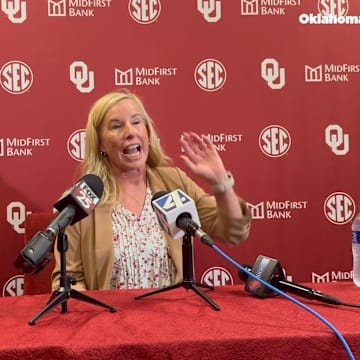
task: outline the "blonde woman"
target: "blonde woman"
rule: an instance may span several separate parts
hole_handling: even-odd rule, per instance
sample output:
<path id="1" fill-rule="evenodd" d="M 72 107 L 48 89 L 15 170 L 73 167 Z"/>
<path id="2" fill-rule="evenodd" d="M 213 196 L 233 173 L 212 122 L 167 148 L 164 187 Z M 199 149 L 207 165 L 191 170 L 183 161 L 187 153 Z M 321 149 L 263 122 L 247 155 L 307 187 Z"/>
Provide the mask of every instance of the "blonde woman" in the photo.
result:
<path id="1" fill-rule="evenodd" d="M 251 216 L 245 202 L 237 196 L 232 186 L 233 180 L 230 173 L 225 170 L 223 163 L 213 144 L 206 138 L 191 132 L 182 134 L 181 144 L 185 152 L 180 156 L 186 166 L 194 175 L 210 184 L 214 195 L 207 194 L 180 169 L 172 166 L 170 159 L 166 156 L 161 147 L 151 119 L 147 113 L 142 102 L 135 94 L 126 91 L 110 93 L 100 98 L 91 108 L 86 129 L 86 140 L 85 159 L 82 165 L 82 175 L 94 174 L 100 177 L 104 184 L 104 193 L 100 204 L 91 215 L 72 226 L 68 227 L 66 232 L 68 237 L 67 266 L 68 275 L 76 277 L 77 283 L 73 288 L 79 290 L 122 289 L 157 288 L 172 285 L 182 280 L 182 241 L 172 239 L 161 229 L 151 205 L 152 195 L 160 191 L 171 191 L 180 188 L 196 202 L 202 229 L 215 239 L 234 245 L 241 243 L 248 237 Z M 60 265 L 59 253 L 55 253 L 56 264 L 52 277 L 53 291 L 59 287 Z"/>

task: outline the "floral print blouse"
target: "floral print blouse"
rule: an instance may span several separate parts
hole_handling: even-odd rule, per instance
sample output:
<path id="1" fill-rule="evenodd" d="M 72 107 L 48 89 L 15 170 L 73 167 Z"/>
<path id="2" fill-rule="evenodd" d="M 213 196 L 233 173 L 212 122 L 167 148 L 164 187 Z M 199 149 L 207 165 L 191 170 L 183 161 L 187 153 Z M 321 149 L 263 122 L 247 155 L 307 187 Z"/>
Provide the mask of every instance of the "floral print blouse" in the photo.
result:
<path id="1" fill-rule="evenodd" d="M 148 185 L 144 206 L 140 215 L 136 216 L 120 204 L 117 205 L 112 212 L 114 256 L 114 263 L 110 287 L 112 289 L 124 289 L 157 288 L 167 286 L 174 284 L 176 275 L 176 269 L 170 255 L 166 239 L 161 229 L 154 211 L 151 204 L 152 195 L 150 187 Z"/>

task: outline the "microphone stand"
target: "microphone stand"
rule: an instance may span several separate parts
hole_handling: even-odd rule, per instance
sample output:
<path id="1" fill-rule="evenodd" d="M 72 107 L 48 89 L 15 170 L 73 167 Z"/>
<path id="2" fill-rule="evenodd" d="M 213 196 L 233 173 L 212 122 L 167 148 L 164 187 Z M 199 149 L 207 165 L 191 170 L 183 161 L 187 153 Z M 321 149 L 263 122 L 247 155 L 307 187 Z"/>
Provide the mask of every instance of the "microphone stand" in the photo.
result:
<path id="1" fill-rule="evenodd" d="M 116 312 L 116 309 L 99 301 L 71 288 L 71 285 L 76 285 L 76 279 L 67 275 L 66 266 L 66 253 L 68 246 L 67 236 L 64 231 L 60 231 L 58 235 L 58 241 L 57 248 L 60 253 L 60 268 L 61 272 L 60 281 L 60 288 L 52 294 L 50 298 L 46 307 L 29 322 L 29 325 L 35 325 L 36 321 L 49 312 L 61 304 L 61 313 L 67 313 L 67 300 L 71 298 L 108 309 L 112 313 Z"/>
<path id="2" fill-rule="evenodd" d="M 186 232 L 183 237 L 182 249 L 183 263 L 183 282 L 179 283 L 166 287 L 155 290 L 145 294 L 140 295 L 135 297 L 135 301 L 136 300 L 149 296 L 182 287 L 189 291 L 192 290 L 194 291 L 214 308 L 215 310 L 220 311 L 220 307 L 211 299 L 204 293 L 198 287 L 214 290 L 214 287 L 199 283 L 195 283 L 193 277 L 193 255 L 192 240 L 191 236 Z"/>

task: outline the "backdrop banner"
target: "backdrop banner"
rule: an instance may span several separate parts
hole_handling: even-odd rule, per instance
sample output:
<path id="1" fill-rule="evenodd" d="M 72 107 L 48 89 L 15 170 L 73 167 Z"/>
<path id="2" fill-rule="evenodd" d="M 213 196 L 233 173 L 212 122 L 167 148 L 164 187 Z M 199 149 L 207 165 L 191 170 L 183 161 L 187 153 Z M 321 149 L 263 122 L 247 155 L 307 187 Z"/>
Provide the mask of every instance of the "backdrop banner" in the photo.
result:
<path id="1" fill-rule="evenodd" d="M 329 282 L 352 279 L 351 222 L 358 211 L 360 168 L 359 164 L 360 144 L 355 141 L 360 134 L 359 119 L 360 50 L 358 42 L 360 34 L 360 2 L 355 0 L 66 0 L 2 0 L 0 12 L 0 94 L 1 114 L 0 153 L 0 219 L 1 237 L 0 288 L 2 296 L 23 295 L 23 275 L 13 264 L 24 244 L 24 222 L 28 213 L 53 212 L 53 205 L 65 190 L 77 182 L 76 173 L 84 157 L 85 128 L 90 107 L 102 95 L 125 88 L 135 92 L 143 101 L 155 124 L 163 147 L 176 165 L 191 175 L 179 157 L 182 151 L 179 141 L 182 131 L 193 131 L 208 137 L 214 142 L 227 168 L 234 175 L 236 192 L 248 202 L 253 216 L 252 229 L 248 241 L 236 247 L 216 243 L 240 264 L 253 264 L 259 254 L 278 259 L 283 266 L 288 280 L 296 282 Z M 235 267 L 198 241 L 194 241 L 196 280 L 216 286 L 240 283 Z M 212 192 L 208 185 L 191 177 L 207 191 Z"/>

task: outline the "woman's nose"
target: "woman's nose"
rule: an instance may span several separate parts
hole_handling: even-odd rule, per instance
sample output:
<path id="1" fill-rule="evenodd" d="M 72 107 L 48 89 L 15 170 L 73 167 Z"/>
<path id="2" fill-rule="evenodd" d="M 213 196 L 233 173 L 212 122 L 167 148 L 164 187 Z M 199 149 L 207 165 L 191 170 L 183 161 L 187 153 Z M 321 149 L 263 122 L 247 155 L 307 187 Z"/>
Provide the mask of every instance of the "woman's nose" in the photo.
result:
<path id="1" fill-rule="evenodd" d="M 135 127 L 130 123 L 126 123 L 125 127 L 124 128 L 124 133 L 125 137 L 129 137 L 130 135 L 130 137 L 134 135 L 136 130 L 135 131 Z"/>

